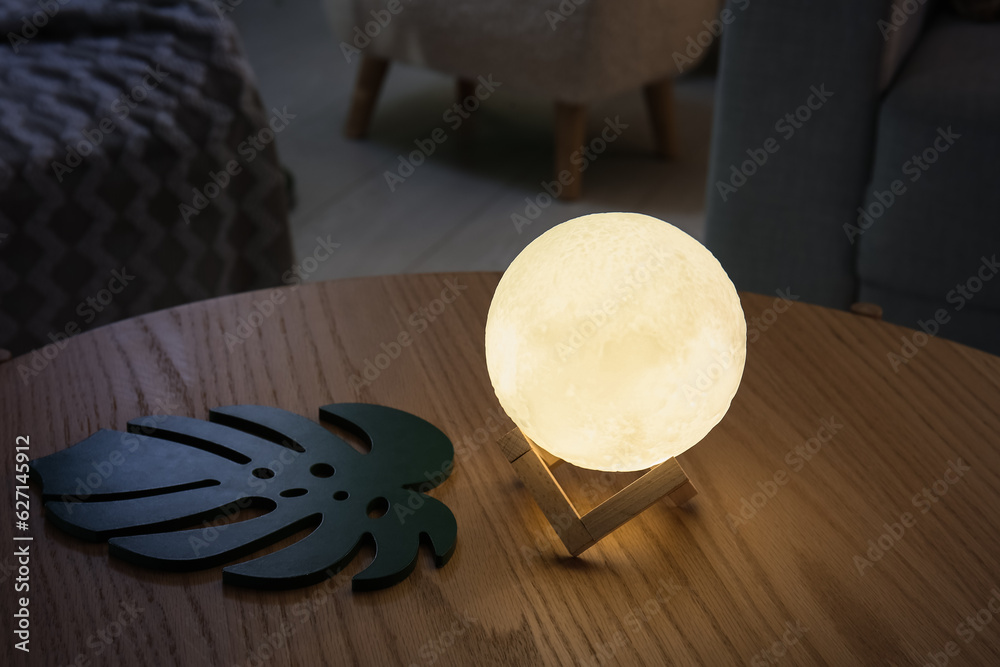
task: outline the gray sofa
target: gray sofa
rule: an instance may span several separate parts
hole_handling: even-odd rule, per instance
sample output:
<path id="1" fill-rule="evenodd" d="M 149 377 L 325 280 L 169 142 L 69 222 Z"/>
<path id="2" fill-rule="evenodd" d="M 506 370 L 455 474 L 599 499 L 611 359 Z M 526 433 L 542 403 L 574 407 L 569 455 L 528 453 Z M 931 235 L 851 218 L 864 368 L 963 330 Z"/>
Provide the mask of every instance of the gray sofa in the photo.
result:
<path id="1" fill-rule="evenodd" d="M 1000 355 L 1000 277 L 994 259 L 1000 254 L 1000 23 L 980 23 L 957 17 L 949 7 L 914 1 L 898 5 L 922 10 L 912 14 L 884 2 L 855 0 L 833 3 L 753 2 L 723 35 L 707 203 L 706 243 L 727 269 L 739 289 L 762 293 L 789 288 L 805 301 L 845 309 L 856 301 L 881 305 L 886 320 L 931 332 Z"/>

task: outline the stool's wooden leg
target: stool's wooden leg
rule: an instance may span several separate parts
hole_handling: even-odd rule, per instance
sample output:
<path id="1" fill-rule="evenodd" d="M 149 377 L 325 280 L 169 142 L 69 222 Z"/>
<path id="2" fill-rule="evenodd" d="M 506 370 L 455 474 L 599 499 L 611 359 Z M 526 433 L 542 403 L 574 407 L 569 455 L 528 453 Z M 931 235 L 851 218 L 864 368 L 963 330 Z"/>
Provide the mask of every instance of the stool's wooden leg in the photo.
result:
<path id="1" fill-rule="evenodd" d="M 582 149 L 586 138 L 586 105 L 556 102 L 555 149 L 556 179 L 564 186 L 559 197 L 564 200 L 573 200 L 579 198 L 582 188 L 579 159 L 575 165 L 571 158 L 574 153 Z"/>
<path id="2" fill-rule="evenodd" d="M 456 101 L 460 104 L 468 97 L 475 96 L 475 90 L 476 82 L 473 80 L 458 78 L 456 84 Z"/>
<path id="3" fill-rule="evenodd" d="M 674 124 L 672 79 L 668 77 L 648 84 L 644 88 L 646 102 L 651 121 L 656 151 L 661 157 L 668 158 L 676 157 L 677 151 L 677 145 Z"/>
<path id="4" fill-rule="evenodd" d="M 473 80 L 458 78 L 456 82 L 456 101 L 461 107 L 467 98 L 475 96 L 476 82 Z M 476 114 L 470 114 L 468 118 L 464 119 L 457 131 L 459 136 L 469 136 L 473 127 L 473 121 Z"/>
<path id="5" fill-rule="evenodd" d="M 367 135 L 369 125 L 384 78 L 389 66 L 389 60 L 368 56 L 363 56 L 360 63 L 347 118 L 343 131 L 345 136 L 352 139 L 362 138 Z"/>

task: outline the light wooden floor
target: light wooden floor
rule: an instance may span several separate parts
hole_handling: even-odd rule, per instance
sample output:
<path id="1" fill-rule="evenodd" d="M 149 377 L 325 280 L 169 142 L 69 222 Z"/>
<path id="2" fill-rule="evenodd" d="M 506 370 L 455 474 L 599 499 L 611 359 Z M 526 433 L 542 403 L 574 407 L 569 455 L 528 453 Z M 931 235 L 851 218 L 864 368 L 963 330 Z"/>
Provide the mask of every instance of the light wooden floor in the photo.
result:
<path id="1" fill-rule="evenodd" d="M 340 134 L 358 61 L 346 63 L 319 2 L 268 1 L 239 4 L 230 15 L 239 27 L 266 104 L 297 115 L 277 140 L 280 157 L 296 177 L 298 205 L 290 217 L 297 257 L 311 256 L 320 235 L 341 247 L 309 276 L 311 280 L 405 272 L 477 270 L 502 270 L 527 243 L 553 225 L 585 213 L 620 210 L 636 211 L 658 216 L 701 238 L 714 85 L 712 77 L 680 78 L 674 86 L 680 153 L 672 162 L 653 156 L 651 130 L 639 90 L 603 102 L 591 111 L 590 129 L 599 130 L 605 118 L 619 116 L 629 127 L 584 173 L 583 198 L 570 204 L 555 202 L 518 234 L 510 215 L 525 212 L 525 198 L 536 198 L 543 182 L 553 179 L 553 111 L 550 101 L 529 98 L 501 87 L 459 132 L 453 132 L 441 117 L 454 100 L 454 80 L 434 72 L 398 65 L 390 69 L 367 141 L 349 141 Z M 435 128 L 444 127 L 448 139 L 403 183 L 390 192 L 383 173 L 398 166 L 397 155 L 414 150 L 413 140 L 426 138 Z"/>

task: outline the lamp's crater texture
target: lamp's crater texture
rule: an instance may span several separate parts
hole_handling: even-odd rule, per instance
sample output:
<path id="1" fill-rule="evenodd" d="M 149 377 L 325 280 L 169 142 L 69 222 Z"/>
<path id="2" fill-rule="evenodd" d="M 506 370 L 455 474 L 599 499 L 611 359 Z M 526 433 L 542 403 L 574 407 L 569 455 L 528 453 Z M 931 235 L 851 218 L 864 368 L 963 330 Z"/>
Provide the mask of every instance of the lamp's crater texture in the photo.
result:
<path id="1" fill-rule="evenodd" d="M 700 441 L 724 416 L 740 384 L 746 356 L 746 324 L 737 292 L 720 264 L 703 245 L 676 227 L 652 217 L 630 212 L 587 215 L 558 225 L 532 242 L 515 258 L 500 281 L 489 312 L 486 330 L 486 354 L 489 373 L 500 404 L 527 436 L 554 455 L 584 468 L 614 471 L 642 470 L 678 455 Z"/>

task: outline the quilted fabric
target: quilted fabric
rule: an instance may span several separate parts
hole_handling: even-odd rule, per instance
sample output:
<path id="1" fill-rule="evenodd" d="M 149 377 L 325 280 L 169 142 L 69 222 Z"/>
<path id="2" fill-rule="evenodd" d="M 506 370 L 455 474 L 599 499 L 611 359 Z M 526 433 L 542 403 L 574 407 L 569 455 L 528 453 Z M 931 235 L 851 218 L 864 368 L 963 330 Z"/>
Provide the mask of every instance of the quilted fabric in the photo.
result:
<path id="1" fill-rule="evenodd" d="M 291 262 L 284 183 L 273 140 L 259 151 L 239 150 L 249 137 L 258 135 L 277 111 L 263 108 L 234 25 L 205 0 L 7 0 L 0 7 L 0 200 L 0 346 L 17 354 L 50 343 L 59 332 L 85 330 L 117 319 L 212 296 L 276 284 Z M 188 209 L 206 189 L 217 196 L 200 202 L 208 206 Z M 226 179 L 226 167 L 235 161 L 238 171 Z M 226 186 L 214 189 L 212 175 Z"/>

